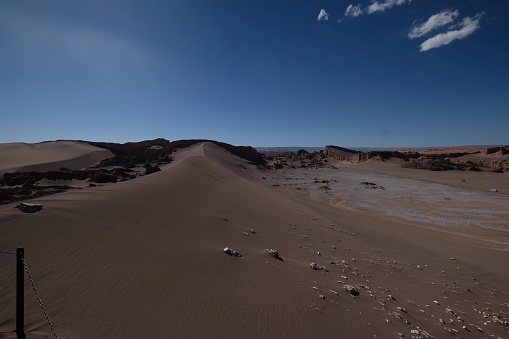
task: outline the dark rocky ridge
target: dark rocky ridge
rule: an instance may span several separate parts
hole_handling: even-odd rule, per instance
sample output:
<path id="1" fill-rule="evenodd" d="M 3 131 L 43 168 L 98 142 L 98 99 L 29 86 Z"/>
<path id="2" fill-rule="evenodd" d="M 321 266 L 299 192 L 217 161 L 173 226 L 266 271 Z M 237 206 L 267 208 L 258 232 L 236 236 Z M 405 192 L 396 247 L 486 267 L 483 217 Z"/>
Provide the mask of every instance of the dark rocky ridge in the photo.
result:
<path id="1" fill-rule="evenodd" d="M 236 146 L 229 144 L 212 140 L 202 139 L 194 139 L 173 141 L 171 142 L 165 139 L 159 138 L 158 139 L 136 142 L 130 142 L 122 144 L 101 142 L 94 142 L 84 141 L 94 146 L 110 150 L 116 156 L 117 160 L 128 161 L 138 161 L 142 159 L 146 160 L 150 159 L 153 160 L 168 157 L 176 149 L 188 147 L 201 142 L 208 142 L 213 143 L 225 149 L 233 154 L 245 159 L 255 164 L 263 164 L 264 160 L 255 148 L 248 146 Z"/>

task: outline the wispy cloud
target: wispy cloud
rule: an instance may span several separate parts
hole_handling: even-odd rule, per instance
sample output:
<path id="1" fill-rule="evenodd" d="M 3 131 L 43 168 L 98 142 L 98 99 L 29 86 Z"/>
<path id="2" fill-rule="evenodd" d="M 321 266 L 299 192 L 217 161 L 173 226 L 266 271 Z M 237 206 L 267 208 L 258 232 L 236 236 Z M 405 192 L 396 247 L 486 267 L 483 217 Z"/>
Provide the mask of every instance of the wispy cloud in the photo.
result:
<path id="1" fill-rule="evenodd" d="M 367 7 L 366 11 L 369 15 L 370 14 L 378 12 L 383 12 L 387 9 L 389 9 L 393 7 L 393 6 L 397 6 L 412 2 L 412 0 L 385 0 L 385 2 L 374 1 L 372 4 Z"/>
<path id="2" fill-rule="evenodd" d="M 378 12 L 383 12 L 387 9 L 397 6 L 403 5 L 412 2 L 412 0 L 387 0 L 383 1 L 372 1 L 371 5 L 364 7 L 366 8 L 361 8 L 361 5 L 356 5 L 350 4 L 346 9 L 344 16 L 347 17 L 355 18 L 363 14 L 372 14 Z"/>
<path id="3" fill-rule="evenodd" d="M 347 8 L 345 12 L 345 16 L 348 17 L 352 17 L 354 18 L 360 16 L 362 13 L 363 15 L 363 10 L 361 9 L 361 5 L 357 5 L 355 6 L 352 4 L 350 4 Z"/>
<path id="4" fill-rule="evenodd" d="M 484 12 L 478 13 L 473 18 L 469 17 L 464 18 L 460 25 L 461 28 L 456 30 L 450 30 L 445 33 L 440 33 L 435 36 L 424 41 L 420 46 L 420 50 L 421 52 L 440 47 L 449 44 L 455 40 L 460 40 L 472 34 L 480 28 L 480 24 L 479 23 L 480 19 L 484 14 Z"/>
<path id="5" fill-rule="evenodd" d="M 453 11 L 445 10 L 437 14 L 431 16 L 427 21 L 420 25 L 414 26 L 408 36 L 412 39 L 420 37 L 438 28 L 446 25 L 453 22 L 459 14 L 458 10 Z"/>
<path id="6" fill-rule="evenodd" d="M 318 21 L 324 20 L 327 21 L 329 16 L 325 10 L 323 9 L 321 9 L 319 14 L 317 18 Z"/>

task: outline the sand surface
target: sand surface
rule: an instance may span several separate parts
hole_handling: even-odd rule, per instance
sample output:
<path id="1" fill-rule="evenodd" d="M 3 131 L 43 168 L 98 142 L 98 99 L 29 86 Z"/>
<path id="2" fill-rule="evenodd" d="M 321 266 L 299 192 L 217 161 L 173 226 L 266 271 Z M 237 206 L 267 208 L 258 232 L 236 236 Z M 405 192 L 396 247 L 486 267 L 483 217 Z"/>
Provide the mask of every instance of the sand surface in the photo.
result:
<path id="1" fill-rule="evenodd" d="M 32 214 L 20 213 L 13 204 L 0 206 L 0 250 L 14 251 L 16 247 L 25 247 L 28 266 L 56 331 L 60 338 L 362 338 L 441 338 L 455 336 L 463 338 L 509 337 L 509 320 L 507 231 L 477 227 L 478 232 L 499 232 L 498 243 L 417 226 L 402 220 L 388 220 L 375 213 L 344 209 L 272 186 L 247 162 L 210 143 L 203 143 L 175 153 L 176 159 L 160 172 L 128 181 L 43 197 L 33 200 L 45 206 L 42 211 Z M 15 338 L 15 255 L 0 253 L 0 338 Z M 26 338 L 52 338 L 51 332 L 27 280 L 26 285 Z M 354 297 L 343 288 L 346 283 L 359 289 L 360 295 Z M 227 246 L 241 253 L 242 257 L 232 257 L 222 251 Z M 273 258 L 265 249 L 277 249 L 284 261 Z M 327 271 L 310 269 L 313 262 L 327 267 Z"/>
<path id="2" fill-rule="evenodd" d="M 44 142 L 35 144 L 15 143 L 0 144 L 0 176 L 7 172 L 11 172 L 46 171 L 57 170 L 62 167 L 66 167 L 72 170 L 79 170 L 93 165 L 104 159 L 110 158 L 114 156 L 110 151 L 87 144 L 88 143 L 73 141 L 58 141 L 54 142 Z"/>

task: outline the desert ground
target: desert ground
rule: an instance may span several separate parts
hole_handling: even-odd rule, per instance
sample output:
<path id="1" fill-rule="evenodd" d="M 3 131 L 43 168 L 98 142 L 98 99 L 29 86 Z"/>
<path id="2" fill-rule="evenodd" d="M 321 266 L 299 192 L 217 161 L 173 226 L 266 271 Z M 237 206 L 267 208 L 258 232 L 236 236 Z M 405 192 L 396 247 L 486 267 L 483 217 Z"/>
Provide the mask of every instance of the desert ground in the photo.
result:
<path id="1" fill-rule="evenodd" d="M 57 336 L 64 338 L 344 338 L 509 338 L 509 199 L 509 173 L 449 171 L 441 173 L 399 167 L 397 161 L 348 163 L 330 159 L 323 168 L 260 168 L 211 142 L 200 142 L 172 153 L 173 160 L 157 172 L 114 183 L 99 183 L 25 201 L 43 205 L 37 213 L 24 213 L 15 208 L 19 200 L 0 205 L 0 250 L 10 252 L 24 246 L 26 263 Z M 49 150 L 44 156 L 26 144 L 0 144 L 0 168 L 3 173 L 16 170 L 83 169 L 111 156 L 108 150 L 85 143 L 68 141 L 43 144 Z M 15 255 L 0 252 L 0 338 L 15 338 Z M 27 338 L 54 338 L 27 276 L 25 280 L 25 329 Z"/>

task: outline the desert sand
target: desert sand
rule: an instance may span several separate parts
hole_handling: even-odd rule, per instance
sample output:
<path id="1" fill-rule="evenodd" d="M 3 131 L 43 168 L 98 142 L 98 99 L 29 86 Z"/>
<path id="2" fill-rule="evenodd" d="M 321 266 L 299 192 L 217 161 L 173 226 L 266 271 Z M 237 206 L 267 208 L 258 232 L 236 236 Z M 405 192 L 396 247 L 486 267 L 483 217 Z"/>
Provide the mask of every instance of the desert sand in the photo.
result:
<path id="1" fill-rule="evenodd" d="M 63 166 L 72 170 L 76 170 L 91 166 L 100 161 L 108 158 L 113 157 L 113 153 L 105 149 L 93 146 L 85 142 L 69 141 L 58 141 L 54 142 L 46 142 L 34 144 L 18 143 L 14 143 L 0 144 L 0 175 L 7 172 L 15 172 L 44 171 L 57 170 Z"/>
<path id="2" fill-rule="evenodd" d="M 18 247 L 25 247 L 26 261 L 55 330 L 60 338 L 350 338 L 509 338 L 509 313 L 508 280 L 509 238 L 507 229 L 463 228 L 459 226 L 445 231 L 440 226 L 385 217 L 382 213 L 343 208 L 276 186 L 252 165 L 211 143 L 201 143 L 175 153 L 175 160 L 159 172 L 127 181 L 42 197 L 29 201 L 44 205 L 40 212 L 26 215 L 15 208 L 15 203 L 0 205 L 0 250 L 13 251 Z M 15 338 L 15 255 L 0 253 L 0 338 Z M 52 338 L 51 332 L 26 278 L 26 338 Z M 226 255 L 225 246 L 239 252 L 241 257 Z M 277 250 L 282 260 L 269 255 L 270 248 Z M 312 263 L 322 266 L 322 270 L 311 269 Z M 348 292 L 348 286 L 355 288 L 360 294 Z M 77 157 L 66 155 L 71 162 Z M 68 166 L 64 160 L 59 166 Z M 486 237 L 474 236 L 487 233 Z"/>

